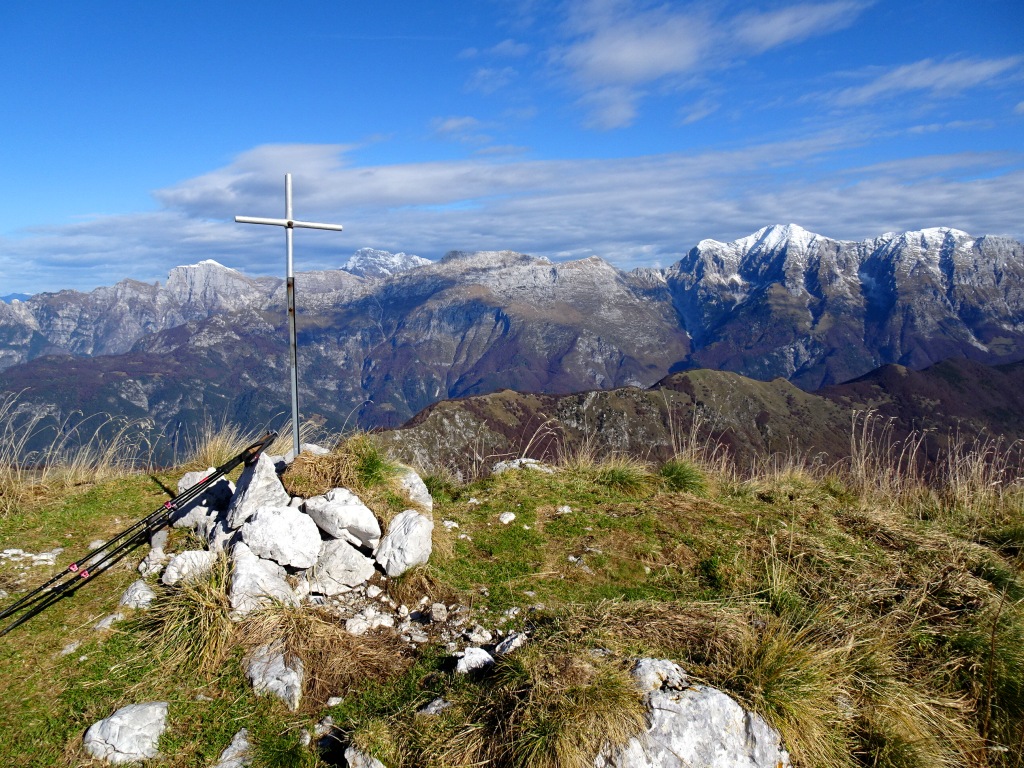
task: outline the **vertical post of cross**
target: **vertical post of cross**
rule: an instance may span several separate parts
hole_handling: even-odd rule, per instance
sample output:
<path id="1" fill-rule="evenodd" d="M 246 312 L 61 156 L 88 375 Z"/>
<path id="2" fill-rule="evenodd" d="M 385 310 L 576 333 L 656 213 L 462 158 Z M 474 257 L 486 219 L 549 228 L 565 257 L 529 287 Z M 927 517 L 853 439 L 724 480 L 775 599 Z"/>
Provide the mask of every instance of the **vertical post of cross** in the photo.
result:
<path id="1" fill-rule="evenodd" d="M 342 225 L 298 221 L 293 218 L 292 191 L 291 173 L 285 175 L 285 219 L 275 219 L 241 216 L 235 216 L 235 222 L 281 226 L 286 230 L 286 285 L 290 356 L 292 420 L 293 456 L 299 456 L 300 449 L 297 356 L 297 334 L 295 288 L 293 257 L 293 231 L 295 227 L 339 231 L 343 231 Z"/>
<path id="2" fill-rule="evenodd" d="M 286 285 L 287 311 L 289 328 L 292 419 L 293 448 L 295 458 L 299 455 L 301 449 L 299 431 L 299 404 L 297 358 L 297 332 L 293 254 L 293 237 L 294 227 L 292 197 L 292 175 L 288 173 L 285 178 L 286 259 Z"/>

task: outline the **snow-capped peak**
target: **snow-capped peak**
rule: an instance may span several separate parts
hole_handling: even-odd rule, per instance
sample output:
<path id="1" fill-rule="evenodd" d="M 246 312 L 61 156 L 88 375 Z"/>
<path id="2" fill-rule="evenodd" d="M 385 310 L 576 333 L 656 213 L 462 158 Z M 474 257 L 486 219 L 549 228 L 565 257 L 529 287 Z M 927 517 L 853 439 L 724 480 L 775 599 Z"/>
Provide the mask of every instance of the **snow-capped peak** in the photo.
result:
<path id="1" fill-rule="evenodd" d="M 370 248 L 363 248 L 356 251 L 344 265 L 343 270 L 361 277 L 377 278 L 386 277 L 432 263 L 430 260 L 402 252 L 396 253 Z"/>
<path id="2" fill-rule="evenodd" d="M 233 272 L 237 272 L 237 270 L 225 266 L 213 259 L 205 259 L 196 264 L 187 265 L 183 265 L 179 268 L 195 269 L 200 268 L 213 268 Z"/>
<path id="3" fill-rule="evenodd" d="M 792 223 L 785 225 L 771 225 L 763 228 L 748 237 L 735 241 L 736 245 L 743 251 L 759 250 L 764 251 L 771 251 L 783 246 L 795 246 L 801 250 L 806 250 L 811 243 L 820 236 Z"/>

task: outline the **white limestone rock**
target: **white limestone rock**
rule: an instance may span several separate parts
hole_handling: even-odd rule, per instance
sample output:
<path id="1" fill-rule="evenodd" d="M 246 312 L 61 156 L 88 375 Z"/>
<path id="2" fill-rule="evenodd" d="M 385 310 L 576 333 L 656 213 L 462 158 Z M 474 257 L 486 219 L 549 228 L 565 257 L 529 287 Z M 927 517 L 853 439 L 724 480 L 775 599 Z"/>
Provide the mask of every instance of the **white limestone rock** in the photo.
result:
<path id="1" fill-rule="evenodd" d="M 493 638 L 492 633 L 481 625 L 477 623 L 473 628 L 463 632 L 463 636 L 468 642 L 480 645 L 490 643 Z"/>
<path id="2" fill-rule="evenodd" d="M 145 578 L 158 574 L 167 562 L 169 558 L 162 548 L 154 547 L 147 554 L 138 566 L 139 573 Z"/>
<path id="3" fill-rule="evenodd" d="M 391 521 L 386 534 L 381 540 L 375 555 L 376 560 L 384 569 L 389 578 L 398 576 L 416 566 L 427 562 L 432 550 L 432 537 L 433 524 L 431 520 L 420 513 L 410 509 L 402 512 Z"/>
<path id="4" fill-rule="evenodd" d="M 283 642 L 278 641 L 257 648 L 251 656 L 247 666 L 247 675 L 252 682 L 255 693 L 259 696 L 271 694 L 282 700 L 291 711 L 296 711 L 300 703 L 304 670 L 301 660 L 297 658 L 286 658 Z"/>
<path id="5" fill-rule="evenodd" d="M 481 648 L 473 647 L 467 647 L 456 665 L 456 672 L 460 674 L 467 674 L 472 671 L 484 668 L 493 665 L 495 662 L 494 658 L 486 651 Z"/>
<path id="6" fill-rule="evenodd" d="M 346 592 L 352 587 L 362 584 L 372 577 L 375 572 L 374 561 L 361 553 L 345 540 L 333 539 L 322 543 L 317 561 L 311 573 L 307 575 L 310 591 L 330 596 Z"/>
<path id="7" fill-rule="evenodd" d="M 504 472 L 517 469 L 529 469 L 538 471 L 549 474 L 554 473 L 554 469 L 536 459 L 528 458 L 520 458 L 516 459 L 497 462 L 491 470 L 494 475 L 498 475 Z"/>
<path id="8" fill-rule="evenodd" d="M 649 723 L 647 733 L 632 739 L 622 748 L 610 754 L 599 755 L 594 764 L 596 768 L 682 768 L 695 765 L 718 768 L 789 768 L 790 756 L 782 745 L 780 735 L 757 714 L 748 712 L 723 692 L 704 686 L 685 687 L 686 675 L 677 665 L 665 660 L 643 659 L 633 669 L 640 689 L 648 691 Z"/>
<path id="9" fill-rule="evenodd" d="M 315 564 L 320 551 L 321 541 L 319 530 L 313 520 L 303 512 L 287 506 L 264 506 L 257 509 L 249 520 L 240 527 L 242 540 L 257 556 L 274 561 L 281 565 L 288 565 L 300 568 L 309 568 Z"/>
<path id="10" fill-rule="evenodd" d="M 206 531 L 219 514 L 225 511 L 230 503 L 235 490 L 234 484 L 226 478 L 220 478 L 193 500 L 171 514 L 171 527 L 181 528 L 186 527 L 201 530 L 201 535 L 206 535 Z M 177 488 L 179 495 L 203 480 L 216 470 L 213 466 L 206 470 L 186 473 L 179 481 Z"/>
<path id="11" fill-rule="evenodd" d="M 432 513 L 433 503 L 432 497 L 420 475 L 411 468 L 403 468 L 397 477 L 397 481 L 399 485 L 405 492 L 410 501 L 422 507 L 428 514 Z"/>
<path id="12" fill-rule="evenodd" d="M 236 530 L 244 523 L 261 507 L 270 506 L 287 507 L 291 498 L 280 482 L 273 459 L 266 454 L 261 454 L 256 463 L 245 468 L 240 476 L 235 493 L 227 510 L 227 519 L 229 527 Z"/>
<path id="13" fill-rule="evenodd" d="M 230 528 L 225 517 L 222 516 L 213 521 L 207 530 L 205 535 L 208 543 L 209 550 L 218 554 L 231 551 L 234 545 L 241 537 L 239 532 Z"/>
<path id="14" fill-rule="evenodd" d="M 643 693 L 649 693 L 660 689 L 669 688 L 676 690 L 684 690 L 688 684 L 688 678 L 684 670 L 673 662 L 664 659 L 642 658 L 637 661 L 632 670 L 632 675 L 637 685 Z"/>
<path id="15" fill-rule="evenodd" d="M 512 632 L 495 647 L 495 655 L 501 657 L 510 653 L 526 644 L 528 638 L 526 634 L 522 632 Z"/>
<path id="16" fill-rule="evenodd" d="M 330 536 L 346 540 L 355 545 L 376 549 L 380 540 L 381 528 L 373 512 L 352 492 L 343 488 L 335 488 L 323 495 L 307 499 L 304 509 L 320 529 Z"/>
<path id="17" fill-rule="evenodd" d="M 161 582 L 168 586 L 172 586 L 182 581 L 195 581 L 206 577 L 212 570 L 217 558 L 217 553 L 205 550 L 189 550 L 173 556 L 168 563 L 161 577 Z"/>
<path id="18" fill-rule="evenodd" d="M 252 760 L 247 729 L 243 728 L 235 734 L 230 744 L 221 754 L 214 768 L 245 768 L 251 764 Z"/>
<path id="19" fill-rule="evenodd" d="M 125 706 L 106 718 L 95 723 L 87 730 L 83 740 L 84 749 L 91 756 L 111 764 L 121 764 L 137 762 L 158 757 L 158 747 L 159 737 L 166 728 L 168 702 L 152 702 Z"/>
<path id="20" fill-rule="evenodd" d="M 229 595 L 233 618 L 238 619 L 253 611 L 269 607 L 277 602 L 297 607 L 299 601 L 286 579 L 286 570 L 273 561 L 258 558 L 244 542 L 240 542 L 233 548 L 233 558 L 234 564 Z"/>
<path id="21" fill-rule="evenodd" d="M 516 519 L 516 515 L 510 511 L 506 511 L 500 515 L 498 519 L 500 523 L 504 525 L 508 525 Z"/>
<path id="22" fill-rule="evenodd" d="M 301 443 L 300 448 L 300 454 L 308 454 L 314 456 L 328 455 L 331 451 L 328 449 L 313 443 Z M 284 462 L 289 465 L 294 461 L 295 457 L 294 447 L 288 450 L 284 457 Z"/>
<path id="23" fill-rule="evenodd" d="M 143 580 L 138 580 L 131 584 L 123 594 L 118 605 L 133 609 L 147 609 L 152 601 L 156 598 L 156 592 Z"/>
<path id="24" fill-rule="evenodd" d="M 353 746 L 349 746 L 346 750 L 344 756 L 349 768 L 387 768 L 378 760 L 362 752 Z"/>
<path id="25" fill-rule="evenodd" d="M 125 619 L 126 617 L 123 612 L 117 612 L 106 616 L 94 625 L 94 631 L 101 631 L 109 629 L 116 623 Z"/>
<path id="26" fill-rule="evenodd" d="M 388 613 L 379 612 L 374 606 L 367 606 L 355 616 L 346 621 L 346 631 L 351 634 L 359 636 L 371 630 L 383 627 L 391 628 L 395 626 L 395 621 L 394 617 Z"/>
<path id="27" fill-rule="evenodd" d="M 417 715 L 434 716 L 439 715 L 453 706 L 453 702 L 448 701 L 441 697 L 437 697 L 416 712 Z"/>

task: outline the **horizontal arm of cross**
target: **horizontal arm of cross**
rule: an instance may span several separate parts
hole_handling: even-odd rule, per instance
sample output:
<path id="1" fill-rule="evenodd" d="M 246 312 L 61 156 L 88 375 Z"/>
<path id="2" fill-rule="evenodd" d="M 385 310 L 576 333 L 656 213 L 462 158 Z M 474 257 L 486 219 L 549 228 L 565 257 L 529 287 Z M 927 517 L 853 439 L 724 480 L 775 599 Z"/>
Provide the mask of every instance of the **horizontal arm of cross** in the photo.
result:
<path id="1" fill-rule="evenodd" d="M 280 226 L 290 228 L 309 228 L 336 231 L 343 231 L 342 225 L 301 221 L 286 219 L 279 219 L 239 216 L 235 216 L 235 223 L 244 223 L 270 225 Z"/>

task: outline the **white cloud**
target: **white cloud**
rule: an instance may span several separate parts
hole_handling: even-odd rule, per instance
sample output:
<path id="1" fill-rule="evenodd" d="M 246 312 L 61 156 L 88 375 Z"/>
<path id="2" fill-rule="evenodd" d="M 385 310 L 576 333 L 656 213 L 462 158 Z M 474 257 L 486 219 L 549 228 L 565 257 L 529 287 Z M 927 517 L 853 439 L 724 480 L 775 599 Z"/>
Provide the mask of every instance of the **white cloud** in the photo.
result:
<path id="1" fill-rule="evenodd" d="M 893 69 L 860 86 L 843 89 L 834 95 L 834 102 L 841 106 L 860 106 L 883 98 L 894 97 L 907 93 L 923 91 L 936 95 L 949 96 L 980 86 L 987 85 L 992 80 L 1020 68 L 1024 57 L 1014 56 L 997 59 L 961 59 L 942 61 L 926 59 Z"/>
<path id="2" fill-rule="evenodd" d="M 718 111 L 720 105 L 708 99 L 701 99 L 701 100 L 679 111 L 681 125 L 690 125 L 700 121 Z"/>
<path id="3" fill-rule="evenodd" d="M 595 12 L 583 16 L 578 22 L 581 36 L 564 51 L 561 60 L 585 87 L 639 85 L 669 75 L 687 72 L 695 66 L 707 44 L 708 37 L 707 22 L 700 18 L 677 13 L 673 14 L 661 9 L 628 15 L 603 4 L 589 4 Z"/>
<path id="4" fill-rule="evenodd" d="M 530 47 L 527 43 L 518 42 L 512 39 L 506 39 L 486 51 L 488 54 L 499 57 L 514 58 L 518 58 L 526 55 L 530 51 Z"/>
<path id="5" fill-rule="evenodd" d="M 740 15 L 734 22 L 736 40 L 758 53 L 786 44 L 795 43 L 814 36 L 839 30 L 852 24 L 867 4 L 863 2 L 842 1 L 822 4 L 804 3 L 762 13 L 748 13 Z"/>
<path id="6" fill-rule="evenodd" d="M 645 87 L 662 80 L 678 86 L 694 76 L 738 58 L 759 54 L 773 48 L 844 28 L 852 23 L 868 3 L 845 0 L 823 4 L 803 3 L 763 13 L 745 13 L 729 18 L 715 18 L 705 5 L 675 11 L 670 4 L 642 10 L 620 0 L 587 0 L 571 5 L 568 24 L 569 42 L 553 54 L 554 61 L 569 74 L 570 83 L 582 94 L 578 102 L 591 111 L 590 125 L 603 128 L 625 127 L 633 122 Z"/>
<path id="7" fill-rule="evenodd" d="M 472 92 L 478 92 L 488 95 L 492 94 L 508 85 L 514 80 L 518 73 L 513 67 L 494 68 L 482 67 L 476 70 L 466 84 L 466 90 Z"/>
<path id="8" fill-rule="evenodd" d="M 454 116 L 445 118 L 434 118 L 431 122 L 431 128 L 436 136 L 445 140 L 454 141 L 466 144 L 484 144 L 490 141 L 490 137 L 482 132 L 482 123 L 475 118 L 468 116 Z"/>
<path id="9" fill-rule="evenodd" d="M 1024 100 L 1023 102 L 1018 103 L 1014 110 L 1014 114 L 1024 114 Z"/>
<path id="10" fill-rule="evenodd" d="M 598 254 L 623 268 L 675 261 L 702 238 L 733 239 L 770 223 L 795 221 L 826 236 L 859 239 L 888 231 L 944 224 L 978 234 L 1008 234 L 1022 238 L 1019 212 L 1024 208 L 1024 156 L 1007 153 L 970 153 L 922 158 L 814 176 L 824 159 L 849 146 L 850 137 L 831 133 L 794 141 L 758 145 L 729 152 L 677 153 L 616 159 L 532 161 L 507 157 L 368 166 L 351 164 L 344 148 L 313 145 L 264 146 L 242 154 L 228 165 L 158 192 L 163 208 L 155 213 L 127 214 L 27 232 L 0 241 L 0 273 L 5 274 L 5 291 L 54 290 L 65 287 L 89 288 L 128 277 L 145 280 L 164 279 L 171 266 L 212 258 L 253 275 L 281 273 L 283 239 L 268 228 L 233 224 L 233 215 L 278 216 L 283 206 L 283 169 L 290 164 L 294 171 L 296 216 L 345 224 L 345 233 L 302 231 L 295 237 L 298 270 L 337 267 L 358 247 L 374 246 L 436 258 L 451 249 L 512 249 L 557 258 Z"/>

